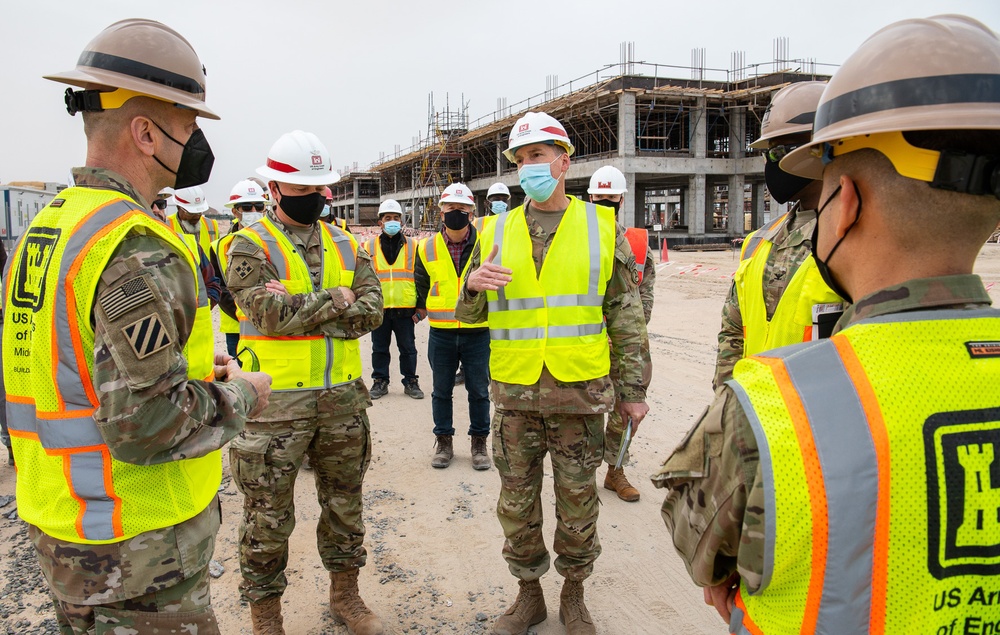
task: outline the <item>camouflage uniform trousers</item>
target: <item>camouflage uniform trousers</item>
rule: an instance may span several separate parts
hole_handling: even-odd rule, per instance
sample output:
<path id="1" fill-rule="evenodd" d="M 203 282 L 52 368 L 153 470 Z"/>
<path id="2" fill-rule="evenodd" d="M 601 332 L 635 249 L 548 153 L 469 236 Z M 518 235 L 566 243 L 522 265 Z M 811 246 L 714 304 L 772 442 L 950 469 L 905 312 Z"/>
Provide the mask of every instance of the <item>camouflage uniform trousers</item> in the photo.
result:
<path id="1" fill-rule="evenodd" d="M 123 543 L 119 550 L 113 545 L 99 545 L 93 550 L 84 544 L 68 543 L 53 538 L 29 524 L 29 536 L 37 552 L 39 563 L 48 582 L 61 635 L 149 635 L 175 633 L 196 633 L 200 635 L 220 635 L 217 620 L 211 605 L 209 563 L 221 518 L 217 498 L 207 509 L 192 519 L 176 526 L 144 533 Z M 125 597 L 114 601 L 101 601 Z"/>
<path id="2" fill-rule="evenodd" d="M 241 573 L 240 593 L 245 600 L 255 602 L 283 593 L 288 583 L 284 573 L 288 560 L 288 540 L 295 526 L 294 483 L 306 454 L 314 472 L 321 513 L 317 528 L 317 547 L 324 566 L 331 573 L 363 567 L 367 561 L 363 541 L 365 530 L 362 515 L 362 484 L 371 458 L 369 421 L 365 410 L 346 415 L 321 414 L 314 417 L 281 422 L 248 422 L 244 431 L 230 445 L 231 468 L 234 480 L 244 496 L 244 513 L 239 532 Z"/>
<path id="3" fill-rule="evenodd" d="M 618 391 L 616 388 L 614 408 L 608 414 L 604 445 L 604 462 L 613 467 L 617 461 L 617 457 L 621 446 L 622 434 L 625 428 L 619 409 L 621 403 L 618 397 Z M 620 376 L 617 357 L 611 354 L 611 365 L 609 375 L 614 385 L 618 386 Z M 627 450 L 623 461 L 623 467 L 629 460 L 629 454 Z"/>
<path id="4" fill-rule="evenodd" d="M 543 516 L 540 497 L 545 453 L 550 452 L 553 467 L 557 525 L 553 547 L 557 555 L 555 569 L 567 579 L 582 581 L 591 575 L 594 563 L 601 551 L 597 530 L 599 503 L 595 474 L 602 461 L 604 440 L 604 418 L 602 414 L 541 414 L 534 412 L 496 409 L 492 422 L 494 463 L 501 477 L 501 491 L 497 506 L 497 514 L 506 538 L 502 553 L 513 576 L 523 580 L 537 580 L 548 570 L 550 560 L 542 535 Z"/>

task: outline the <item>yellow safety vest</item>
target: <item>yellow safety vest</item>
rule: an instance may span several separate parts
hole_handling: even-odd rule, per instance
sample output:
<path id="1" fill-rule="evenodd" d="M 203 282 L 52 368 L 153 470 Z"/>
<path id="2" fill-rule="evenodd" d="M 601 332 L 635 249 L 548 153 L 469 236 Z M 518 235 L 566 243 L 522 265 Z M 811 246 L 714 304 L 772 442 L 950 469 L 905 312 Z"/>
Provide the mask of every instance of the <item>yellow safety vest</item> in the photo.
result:
<path id="1" fill-rule="evenodd" d="M 414 279 L 414 269 L 417 247 L 417 241 L 410 237 L 404 237 L 404 243 L 394 263 L 388 263 L 379 245 L 379 237 L 369 238 L 365 247 L 373 259 L 375 269 L 381 284 L 384 308 L 411 308 L 416 306 L 416 291 Z"/>
<path id="2" fill-rule="evenodd" d="M 184 347 L 189 380 L 213 380 L 214 341 L 208 300 L 199 269 L 189 248 L 167 226 L 150 216 L 127 196 L 110 190 L 72 187 L 65 190 L 39 213 L 12 253 L 5 288 L 6 327 L 2 336 L 9 428 L 18 470 L 16 489 L 20 517 L 52 537 L 69 542 L 94 544 L 117 542 L 145 532 L 178 524 L 202 512 L 214 497 L 221 482 L 221 457 L 218 450 L 202 457 L 146 466 L 124 463 L 113 458 L 92 417 L 99 403 L 93 384 L 94 338 L 92 315 L 98 282 L 115 250 L 130 231 L 140 230 L 167 243 L 189 265 L 199 301 L 191 334 Z M 157 322 L 139 324 L 155 337 Z"/>
<path id="3" fill-rule="evenodd" d="M 743 357 L 748 357 L 771 349 L 815 339 L 813 331 L 813 307 L 819 305 L 842 305 L 843 300 L 830 289 L 823 280 L 812 256 L 808 256 L 795 271 L 779 301 L 772 318 L 768 321 L 764 290 L 764 274 L 769 254 L 774 245 L 773 239 L 787 218 L 787 213 L 759 230 L 750 234 L 744 243 L 741 261 L 734 278 L 743 325 L 744 337 Z"/>
<path id="4" fill-rule="evenodd" d="M 603 300 L 613 269 L 616 238 L 616 223 L 614 210 L 572 198 L 537 276 L 532 256 L 532 244 L 522 206 L 497 216 L 498 220 L 485 228 L 481 241 L 481 253 L 490 254 L 495 244 L 500 248 L 494 263 L 512 269 L 514 273 L 510 283 L 498 291 L 487 291 L 491 344 L 490 370 L 492 378 L 505 383 L 531 385 L 538 381 L 544 364 L 556 379 L 563 382 L 586 381 L 608 375 L 610 367 L 610 350 L 603 316 Z"/>
<path id="5" fill-rule="evenodd" d="M 352 382 L 361 377 L 362 365 L 358 340 L 334 338 L 320 334 L 293 336 L 270 335 L 260 332 L 246 316 L 240 315 L 240 343 L 255 354 L 260 363 L 260 371 L 272 375 L 272 391 L 318 390 Z M 264 218 L 237 233 L 263 248 L 268 259 L 277 269 L 279 280 L 291 295 L 306 293 L 343 286 L 351 288 L 354 278 L 358 244 L 352 235 L 319 221 L 323 251 L 321 270 L 321 284 L 314 287 L 308 265 L 289 239 L 269 217 Z"/>
<path id="6" fill-rule="evenodd" d="M 455 320 L 455 312 L 462 283 L 471 263 L 471 257 L 459 276 L 456 272 L 455 266 L 442 233 L 439 232 L 420 241 L 418 247 L 418 254 L 429 276 L 431 283 L 425 306 L 430 327 L 451 329 L 466 328 L 484 328 L 485 324 L 466 324 Z M 480 239 L 477 233 L 476 240 Z"/>
<path id="7" fill-rule="evenodd" d="M 489 215 L 477 217 L 473 219 L 472 224 L 476 229 L 480 235 L 484 230 L 486 225 L 490 224 L 496 221 L 497 216 L 493 214 L 489 214 Z"/>
<path id="8" fill-rule="evenodd" d="M 224 282 L 226 279 L 226 272 L 228 265 L 228 250 L 233 238 L 239 232 L 233 232 L 216 240 L 213 246 L 215 251 L 220 268 L 219 276 Z M 220 331 L 223 333 L 230 333 L 234 334 L 240 332 L 239 320 L 231 317 L 220 309 L 219 313 L 220 319 Z M 236 310 L 238 317 L 243 316 L 242 310 L 237 305 Z"/>
<path id="9" fill-rule="evenodd" d="M 831 338 L 740 360 L 730 383 L 750 421 L 759 449 L 764 492 L 764 572 L 761 588 L 752 595 L 744 582 L 739 591 L 730 631 L 741 634 L 840 633 L 995 633 L 1000 619 L 1000 517 L 1000 480 L 996 476 L 1000 453 L 1000 310 L 907 312 L 860 321 Z"/>
<path id="10" fill-rule="evenodd" d="M 202 215 L 198 222 L 199 226 L 199 232 L 197 236 L 198 243 L 206 255 L 211 253 L 212 244 L 219 238 L 220 234 L 218 221 L 214 219 L 209 219 Z M 168 217 L 168 220 L 173 230 L 179 235 L 186 235 L 187 233 L 181 224 L 176 214 Z"/>

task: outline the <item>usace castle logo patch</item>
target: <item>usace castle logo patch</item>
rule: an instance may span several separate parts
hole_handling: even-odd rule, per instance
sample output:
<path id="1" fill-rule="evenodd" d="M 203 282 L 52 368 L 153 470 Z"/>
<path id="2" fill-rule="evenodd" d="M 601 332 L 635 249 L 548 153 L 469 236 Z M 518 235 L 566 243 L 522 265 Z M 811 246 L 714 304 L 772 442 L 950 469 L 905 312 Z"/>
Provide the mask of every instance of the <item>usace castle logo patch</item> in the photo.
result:
<path id="1" fill-rule="evenodd" d="M 961 575 L 1000 575 L 1000 408 L 986 409 L 935 414 L 924 424 L 924 437 L 928 490 L 929 570 L 937 579 Z"/>

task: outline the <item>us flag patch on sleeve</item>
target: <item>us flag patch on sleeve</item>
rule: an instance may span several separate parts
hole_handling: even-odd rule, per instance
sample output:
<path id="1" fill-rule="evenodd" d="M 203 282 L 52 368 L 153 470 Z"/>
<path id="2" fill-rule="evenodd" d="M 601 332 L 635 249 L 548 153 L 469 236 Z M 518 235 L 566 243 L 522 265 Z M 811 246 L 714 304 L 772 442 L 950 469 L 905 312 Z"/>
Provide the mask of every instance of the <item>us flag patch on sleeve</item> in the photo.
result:
<path id="1" fill-rule="evenodd" d="M 138 320 L 122 328 L 122 332 L 131 346 L 138 359 L 141 360 L 163 349 L 171 344 L 171 340 L 158 315 L 154 313 Z"/>
<path id="2" fill-rule="evenodd" d="M 136 308 L 154 300 L 153 293 L 144 277 L 138 277 L 125 282 L 100 298 L 99 302 L 109 321 L 113 322 L 123 315 Z"/>

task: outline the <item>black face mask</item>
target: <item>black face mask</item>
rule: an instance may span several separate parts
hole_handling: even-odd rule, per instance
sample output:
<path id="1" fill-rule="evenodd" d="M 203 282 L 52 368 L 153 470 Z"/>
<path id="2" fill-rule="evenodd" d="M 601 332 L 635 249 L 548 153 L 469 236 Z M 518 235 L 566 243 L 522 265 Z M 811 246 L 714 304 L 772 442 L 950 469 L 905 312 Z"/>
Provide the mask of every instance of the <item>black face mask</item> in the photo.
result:
<path id="1" fill-rule="evenodd" d="M 829 204 L 841 191 L 840 185 L 820 207 L 817 213 L 811 240 L 811 252 L 820 275 L 828 287 L 847 302 L 853 304 L 853 300 L 843 287 L 835 280 L 828 265 L 834 254 L 849 232 L 860 217 L 861 211 L 861 196 L 858 187 L 854 184 L 855 192 L 858 198 L 859 208 L 855 222 L 836 243 L 824 261 L 819 258 L 817 251 L 820 215 Z"/>
<path id="2" fill-rule="evenodd" d="M 457 231 L 463 229 L 469 225 L 469 220 L 468 213 L 462 210 L 452 210 L 444 213 L 444 223 L 447 228 Z"/>
<path id="3" fill-rule="evenodd" d="M 616 214 L 619 212 L 621 205 L 620 201 L 617 202 L 604 199 L 606 200 L 600 200 L 594 201 L 594 205 L 598 205 L 613 208 Z"/>
<path id="4" fill-rule="evenodd" d="M 766 160 L 764 171 L 765 182 L 770 194 L 778 203 L 783 204 L 794 198 L 800 191 L 813 182 L 811 179 L 800 177 L 781 170 L 777 162 Z"/>
<path id="5" fill-rule="evenodd" d="M 325 195 L 321 192 L 314 192 L 309 194 L 297 196 L 284 195 L 278 187 L 278 192 L 282 196 L 277 206 L 292 220 L 303 225 L 310 225 L 318 221 L 325 205 Z"/>
<path id="6" fill-rule="evenodd" d="M 196 129 L 186 142 L 182 144 L 153 121 L 154 125 L 169 139 L 175 143 L 183 146 L 181 157 L 176 171 L 169 168 L 156 155 L 152 156 L 163 168 L 175 175 L 174 189 L 180 189 L 204 184 L 209 180 L 215 158 L 210 146 L 201 129 Z"/>

